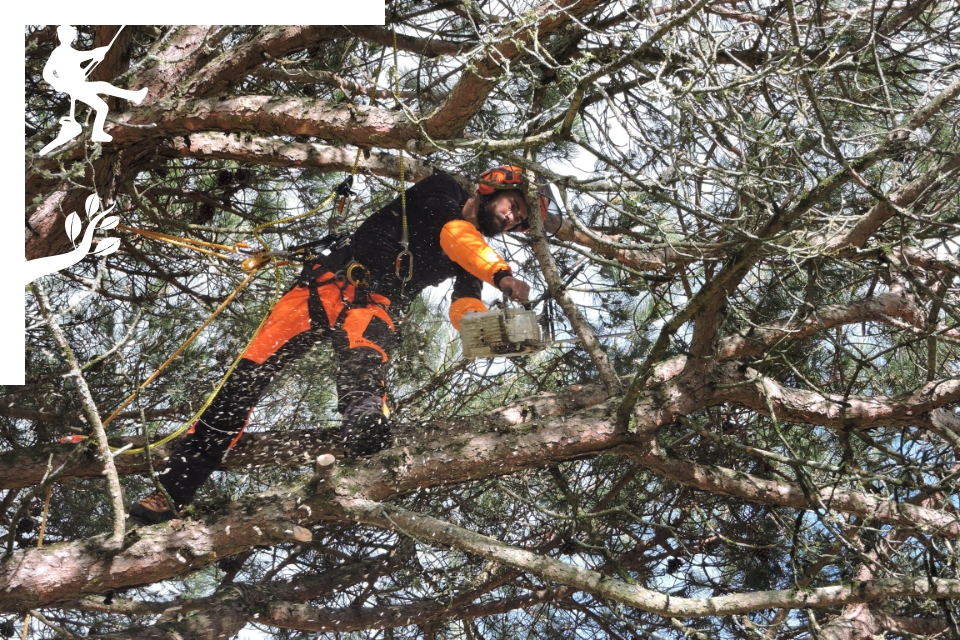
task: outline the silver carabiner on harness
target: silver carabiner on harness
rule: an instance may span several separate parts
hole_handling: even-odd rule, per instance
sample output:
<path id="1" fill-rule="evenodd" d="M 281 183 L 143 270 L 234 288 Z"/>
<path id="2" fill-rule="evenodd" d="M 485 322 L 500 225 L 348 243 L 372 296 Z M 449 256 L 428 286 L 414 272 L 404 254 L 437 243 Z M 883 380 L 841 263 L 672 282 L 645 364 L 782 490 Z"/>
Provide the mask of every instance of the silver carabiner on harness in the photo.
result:
<path id="1" fill-rule="evenodd" d="M 412 252 L 408 250 L 409 242 L 401 242 L 402 251 L 396 256 L 395 271 L 396 276 L 404 285 L 411 280 L 413 276 L 413 262 L 414 258 Z M 405 276 L 402 273 L 402 263 L 404 259 L 408 259 L 408 263 Z"/>

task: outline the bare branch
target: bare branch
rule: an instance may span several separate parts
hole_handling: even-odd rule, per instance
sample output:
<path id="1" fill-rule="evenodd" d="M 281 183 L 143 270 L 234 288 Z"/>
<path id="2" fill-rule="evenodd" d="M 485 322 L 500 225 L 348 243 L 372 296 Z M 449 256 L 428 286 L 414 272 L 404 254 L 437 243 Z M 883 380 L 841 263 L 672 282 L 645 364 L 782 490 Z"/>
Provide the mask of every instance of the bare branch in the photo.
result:
<path id="1" fill-rule="evenodd" d="M 697 599 L 669 596 L 598 573 L 524 550 L 445 522 L 396 507 L 363 500 L 342 500 L 344 508 L 360 521 L 412 535 L 470 553 L 631 606 L 667 617 L 695 617 L 727 615 L 772 608 L 815 608 L 874 601 L 887 598 L 917 596 L 934 599 L 956 598 L 960 593 L 960 580 L 933 578 L 889 578 L 801 590 L 765 591 Z"/>

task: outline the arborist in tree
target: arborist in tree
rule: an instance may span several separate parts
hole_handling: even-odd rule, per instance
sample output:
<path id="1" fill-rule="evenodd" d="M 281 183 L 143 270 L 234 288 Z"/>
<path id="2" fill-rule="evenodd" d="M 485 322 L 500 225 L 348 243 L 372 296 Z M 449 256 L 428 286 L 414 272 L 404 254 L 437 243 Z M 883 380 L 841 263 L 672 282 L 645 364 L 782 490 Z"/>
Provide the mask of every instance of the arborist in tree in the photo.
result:
<path id="1" fill-rule="evenodd" d="M 449 316 L 457 331 L 465 313 L 488 310 L 480 298 L 483 281 L 509 293 L 513 301 L 527 301 L 530 285 L 514 277 L 510 267 L 484 240 L 507 231 L 527 231 L 528 208 L 524 198 L 522 168 L 501 165 L 482 174 L 477 193 L 471 196 L 449 174 L 437 173 L 419 182 L 405 193 L 405 207 L 399 197 L 369 217 L 352 235 L 330 243 L 330 253 L 307 261 L 295 286 L 280 299 L 217 397 L 175 447 L 159 480 L 176 504 L 171 506 L 159 490 L 130 507 L 130 516 L 142 522 L 157 523 L 175 518 L 175 512 L 191 502 L 195 493 L 242 435 L 250 414 L 274 377 L 321 340 L 330 339 L 337 357 L 338 411 L 342 414 L 341 433 L 345 454 L 353 458 L 375 453 L 390 445 L 390 413 L 386 402 L 385 369 L 397 341 L 396 328 L 401 310 L 425 288 L 455 277 Z"/>

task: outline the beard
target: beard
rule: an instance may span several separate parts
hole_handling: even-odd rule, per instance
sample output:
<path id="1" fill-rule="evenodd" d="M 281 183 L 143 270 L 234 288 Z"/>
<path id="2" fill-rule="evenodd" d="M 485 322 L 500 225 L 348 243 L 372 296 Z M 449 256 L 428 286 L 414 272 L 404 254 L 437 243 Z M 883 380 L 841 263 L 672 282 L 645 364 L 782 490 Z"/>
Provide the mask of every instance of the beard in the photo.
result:
<path id="1" fill-rule="evenodd" d="M 495 215 L 494 210 L 494 205 L 495 197 L 487 196 L 482 196 L 477 213 L 477 227 L 481 234 L 488 237 L 495 237 L 503 232 L 500 222 Z"/>

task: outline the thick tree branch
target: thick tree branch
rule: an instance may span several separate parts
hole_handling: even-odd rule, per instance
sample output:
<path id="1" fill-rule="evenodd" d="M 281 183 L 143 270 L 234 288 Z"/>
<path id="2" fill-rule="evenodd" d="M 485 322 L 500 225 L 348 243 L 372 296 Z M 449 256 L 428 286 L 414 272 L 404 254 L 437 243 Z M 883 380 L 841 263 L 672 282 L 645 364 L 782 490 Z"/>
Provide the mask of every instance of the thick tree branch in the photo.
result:
<path id="1" fill-rule="evenodd" d="M 305 98 L 248 95 L 222 99 L 168 99 L 151 108 L 125 112 L 116 118 L 116 125 L 108 130 L 118 144 L 129 144 L 146 136 L 165 135 L 187 135 L 201 131 L 222 131 L 240 134 L 269 132 L 276 135 L 309 136 L 367 147 L 404 147 L 408 141 L 419 138 L 418 130 L 395 112 L 362 105 L 335 105 L 324 101 Z M 128 124 L 157 125 L 150 129 L 139 129 L 122 126 Z"/>
<path id="2" fill-rule="evenodd" d="M 265 26 L 236 46 L 226 51 L 203 67 L 190 81 L 183 95 L 206 96 L 224 91 L 230 85 L 240 80 L 251 69 L 267 61 L 267 56 L 275 58 L 308 48 L 324 41 L 347 35 L 346 27 L 319 25 L 293 25 L 291 26 Z"/>
<path id="3" fill-rule="evenodd" d="M 863 322 L 889 323 L 901 328 L 905 322 L 920 329 L 925 313 L 914 295 L 901 288 L 896 291 L 881 294 L 855 303 L 839 305 L 829 305 L 816 309 L 810 316 L 777 326 L 755 327 L 740 335 L 728 337 L 720 341 L 717 355 L 722 358 L 736 358 L 759 355 L 775 344 L 803 339 L 830 328 Z M 945 332 L 946 336 L 960 338 L 960 332 L 954 330 Z"/>
<path id="4" fill-rule="evenodd" d="M 488 602 L 450 607 L 448 601 L 431 601 L 407 605 L 387 607 L 363 607 L 343 609 L 334 609 L 284 602 L 270 602 L 258 620 L 263 623 L 278 627 L 325 633 L 382 629 L 402 626 L 419 625 L 451 619 L 468 619 L 506 613 L 511 611 L 561 599 L 572 593 L 573 589 L 561 588 L 556 591 L 540 590 L 524 596 Z"/>
<path id="5" fill-rule="evenodd" d="M 398 49 L 426 57 L 431 58 L 447 55 L 454 56 L 462 54 L 470 47 L 475 46 L 475 42 L 471 40 L 464 42 L 450 42 L 440 38 L 424 38 L 396 33 L 396 45 Z M 344 28 L 351 34 L 368 41 L 390 48 L 394 47 L 393 38 L 394 30 L 389 27 L 382 27 L 370 25 L 353 25 Z"/>
<path id="6" fill-rule="evenodd" d="M 960 536 L 960 516 L 910 504 L 885 499 L 877 495 L 829 487 L 821 489 L 816 493 L 808 494 L 797 484 L 765 479 L 743 472 L 717 466 L 706 466 L 670 457 L 650 444 L 637 458 L 644 466 L 680 484 L 706 492 L 738 497 L 753 503 L 812 510 L 827 508 L 868 518 L 906 528 L 926 530 L 935 535 L 953 538 Z"/>
<path id="7" fill-rule="evenodd" d="M 168 149 L 180 157 L 213 158 L 271 166 L 290 166 L 314 168 L 327 172 L 351 172 L 356 156 L 356 149 L 330 146 L 316 143 L 290 141 L 251 135 L 240 136 L 217 132 L 202 132 L 173 138 Z M 368 155 L 361 155 L 358 171 L 375 175 L 394 177 L 399 175 L 399 156 L 372 150 Z M 414 157 L 404 156 L 405 175 L 408 180 L 417 181 L 432 174 L 436 167 Z"/>
<path id="8" fill-rule="evenodd" d="M 913 392 L 894 396 L 845 396 L 789 387 L 740 364 L 727 363 L 723 368 L 723 388 L 718 390 L 715 400 L 740 403 L 759 413 L 768 414 L 771 406 L 778 419 L 827 426 L 838 429 L 850 428 L 861 429 L 913 426 L 926 423 L 924 414 L 960 401 L 960 379 L 940 380 L 925 384 Z"/>
<path id="9" fill-rule="evenodd" d="M 321 83 L 339 89 L 352 97 L 357 95 L 371 97 L 381 100 L 393 100 L 394 92 L 367 83 L 363 83 L 352 80 L 331 72 L 315 70 L 289 68 L 282 66 L 255 69 L 251 73 L 254 77 L 286 83 L 293 82 L 308 84 L 314 84 Z M 437 102 L 442 99 L 441 95 L 433 92 L 400 91 L 400 98 L 404 100 L 421 100 L 431 102 Z"/>
<path id="10" fill-rule="evenodd" d="M 86 637 L 98 640 L 219 640 L 234 637 L 247 623 L 252 617 L 242 591 L 237 588 L 229 586 L 217 590 L 203 609 L 194 612 L 190 615 L 173 615 L 150 627 L 130 629 L 118 632 Z"/>
<path id="11" fill-rule="evenodd" d="M 793 609 L 826 607 L 872 601 L 894 597 L 921 597 L 931 599 L 944 599 L 960 597 L 960 580 L 933 578 L 895 578 L 864 581 L 803 590 L 764 591 L 698 599 L 669 596 L 637 585 L 632 585 L 591 570 L 578 567 L 515 547 L 455 525 L 397 507 L 364 500 L 341 500 L 344 509 L 359 521 L 415 536 L 532 573 L 544 579 L 559 582 L 631 606 L 667 617 L 697 617 L 729 615 L 762 609 L 779 608 Z"/>
<path id="12" fill-rule="evenodd" d="M 873 234 L 888 220 L 896 214 L 895 210 L 887 201 L 880 201 L 858 219 L 851 230 L 843 234 L 826 241 L 825 252 L 831 252 L 849 247 L 862 248 Z M 949 181 L 953 173 L 960 169 L 960 153 L 957 153 L 941 164 L 928 171 L 888 196 L 889 201 L 898 207 L 907 207 L 934 186 Z"/>

